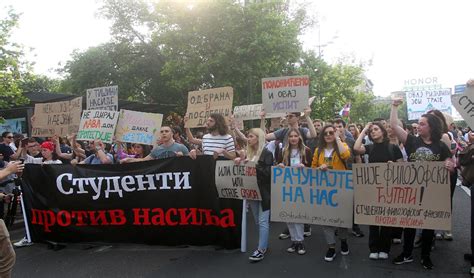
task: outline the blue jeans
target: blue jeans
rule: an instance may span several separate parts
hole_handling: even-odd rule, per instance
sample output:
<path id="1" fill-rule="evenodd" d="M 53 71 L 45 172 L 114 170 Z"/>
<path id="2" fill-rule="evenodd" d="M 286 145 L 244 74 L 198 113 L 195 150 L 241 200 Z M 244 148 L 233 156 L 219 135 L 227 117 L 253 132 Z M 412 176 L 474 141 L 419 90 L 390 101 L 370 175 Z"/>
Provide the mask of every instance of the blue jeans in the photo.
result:
<path id="1" fill-rule="evenodd" d="M 268 246 L 269 230 L 269 222 L 270 210 L 262 211 L 262 206 L 260 201 L 249 200 L 246 202 L 248 202 L 254 216 L 254 218 L 259 230 L 259 234 L 258 249 L 265 252 Z"/>

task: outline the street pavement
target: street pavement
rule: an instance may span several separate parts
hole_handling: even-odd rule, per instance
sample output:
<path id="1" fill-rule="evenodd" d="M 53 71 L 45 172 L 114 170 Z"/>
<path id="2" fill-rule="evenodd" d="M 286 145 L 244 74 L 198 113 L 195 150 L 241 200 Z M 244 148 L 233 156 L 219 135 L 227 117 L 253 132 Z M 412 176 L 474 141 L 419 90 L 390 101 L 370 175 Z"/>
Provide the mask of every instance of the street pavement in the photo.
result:
<path id="1" fill-rule="evenodd" d="M 69 278 L 78 277 L 207 277 L 229 278 L 234 277 L 382 277 L 401 277 L 405 278 L 418 277 L 469 277 L 468 272 L 471 263 L 463 260 L 463 254 L 470 251 L 470 190 L 457 187 L 454 198 L 453 241 L 437 241 L 431 257 L 435 266 L 433 270 L 425 270 L 419 263 L 421 249 L 414 249 L 415 262 L 397 266 L 390 261 L 401 252 L 402 245 L 392 245 L 389 261 L 373 261 L 368 259 L 368 227 L 362 226 L 366 236 L 362 238 L 349 237 L 350 254 L 344 257 L 339 253 L 334 261 L 330 263 L 324 261 L 326 246 L 322 230 L 319 226 L 312 226 L 312 236 L 305 239 L 306 255 L 288 254 L 285 249 L 291 244 L 290 240 L 279 240 L 278 235 L 286 225 L 282 223 L 271 223 L 269 249 L 264 260 L 257 263 L 250 263 L 248 257 L 257 245 L 257 235 L 252 213 L 248 212 L 248 253 L 242 253 L 238 250 L 223 250 L 211 246 L 203 247 L 172 247 L 126 244 L 72 244 L 63 249 L 56 251 L 49 249 L 46 244 L 35 244 L 29 247 L 16 249 L 17 258 L 12 277 L 65 277 Z M 13 243 L 23 237 L 24 229 L 17 229 L 10 232 Z"/>

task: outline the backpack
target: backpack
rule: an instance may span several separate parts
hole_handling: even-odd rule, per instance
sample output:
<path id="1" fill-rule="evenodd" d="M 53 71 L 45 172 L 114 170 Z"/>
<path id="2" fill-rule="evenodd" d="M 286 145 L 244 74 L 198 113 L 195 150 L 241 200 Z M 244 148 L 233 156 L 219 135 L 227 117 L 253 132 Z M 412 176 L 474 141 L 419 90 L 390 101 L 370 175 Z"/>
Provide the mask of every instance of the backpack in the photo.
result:
<path id="1" fill-rule="evenodd" d="M 463 185 L 467 186 L 471 186 L 474 182 L 474 144 L 471 144 L 465 148 L 460 152 L 459 153 L 459 164 L 461 168 L 461 174 Z"/>

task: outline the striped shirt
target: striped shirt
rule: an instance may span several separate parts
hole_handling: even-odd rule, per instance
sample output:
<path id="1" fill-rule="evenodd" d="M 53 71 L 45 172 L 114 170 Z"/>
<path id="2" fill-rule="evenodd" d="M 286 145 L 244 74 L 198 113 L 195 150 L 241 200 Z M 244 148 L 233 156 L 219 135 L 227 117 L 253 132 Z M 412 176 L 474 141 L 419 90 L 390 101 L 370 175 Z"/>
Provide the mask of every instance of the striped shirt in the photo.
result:
<path id="1" fill-rule="evenodd" d="M 228 134 L 224 135 L 219 135 L 215 136 L 209 133 L 205 135 L 204 135 L 202 140 L 203 154 L 206 155 L 213 155 L 216 150 L 219 149 L 224 149 L 228 152 L 234 152 L 235 150 L 234 141 L 232 136 Z M 223 157 L 223 154 L 219 155 Z"/>

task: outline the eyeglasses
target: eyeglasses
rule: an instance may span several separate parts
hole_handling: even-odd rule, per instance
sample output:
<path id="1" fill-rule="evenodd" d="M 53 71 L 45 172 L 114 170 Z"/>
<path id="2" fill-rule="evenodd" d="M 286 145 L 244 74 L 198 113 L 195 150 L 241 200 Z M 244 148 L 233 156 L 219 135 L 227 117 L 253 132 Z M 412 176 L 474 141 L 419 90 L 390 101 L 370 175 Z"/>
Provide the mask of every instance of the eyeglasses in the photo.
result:
<path id="1" fill-rule="evenodd" d="M 5 138 L 13 139 L 15 137 L 11 136 L 6 136 Z"/>
<path id="2" fill-rule="evenodd" d="M 296 117 L 296 116 L 292 114 L 290 114 L 286 115 L 287 118 L 291 118 Z"/>
<path id="3" fill-rule="evenodd" d="M 335 132 L 334 131 L 330 131 L 328 132 L 324 132 L 324 136 L 333 136 Z"/>

